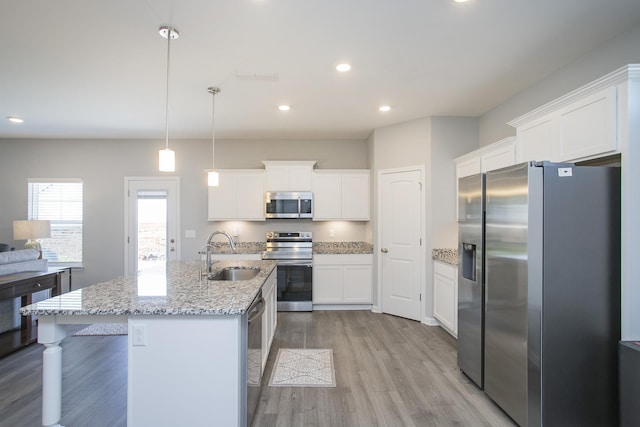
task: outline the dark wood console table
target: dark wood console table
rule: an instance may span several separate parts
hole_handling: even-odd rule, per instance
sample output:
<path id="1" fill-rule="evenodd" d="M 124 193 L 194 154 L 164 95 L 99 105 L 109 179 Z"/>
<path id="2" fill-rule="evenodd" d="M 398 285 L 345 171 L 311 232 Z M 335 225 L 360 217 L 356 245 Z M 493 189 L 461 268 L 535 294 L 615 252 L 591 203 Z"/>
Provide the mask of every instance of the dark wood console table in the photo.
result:
<path id="1" fill-rule="evenodd" d="M 21 297 L 21 306 L 31 305 L 33 293 L 48 289 L 52 290 L 52 297 L 61 294 L 61 278 L 63 270 L 55 269 L 49 269 L 48 271 L 16 273 L 11 275 L 0 276 L 0 300 L 11 299 Z M 37 341 L 37 327 L 36 322 L 29 316 L 21 316 L 21 328 L 0 333 L 0 357 L 32 343 Z"/>

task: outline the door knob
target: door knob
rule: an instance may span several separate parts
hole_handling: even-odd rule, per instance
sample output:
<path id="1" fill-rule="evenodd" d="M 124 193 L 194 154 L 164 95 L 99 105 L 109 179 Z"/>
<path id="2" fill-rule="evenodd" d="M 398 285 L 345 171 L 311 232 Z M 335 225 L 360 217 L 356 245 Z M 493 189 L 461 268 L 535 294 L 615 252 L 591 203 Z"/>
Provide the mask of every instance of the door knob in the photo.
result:
<path id="1" fill-rule="evenodd" d="M 388 253 L 388 249 L 386 248 L 381 248 L 381 252 L 384 253 Z"/>
<path id="2" fill-rule="evenodd" d="M 170 249 L 171 252 L 175 251 L 175 249 L 176 248 L 172 247 Z"/>

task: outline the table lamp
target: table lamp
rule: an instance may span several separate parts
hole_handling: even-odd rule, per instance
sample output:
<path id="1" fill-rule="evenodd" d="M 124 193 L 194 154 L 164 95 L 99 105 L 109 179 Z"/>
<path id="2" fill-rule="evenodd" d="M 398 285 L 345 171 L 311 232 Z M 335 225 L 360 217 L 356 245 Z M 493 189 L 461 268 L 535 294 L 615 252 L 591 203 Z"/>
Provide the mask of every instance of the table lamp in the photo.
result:
<path id="1" fill-rule="evenodd" d="M 39 258 L 42 258 L 42 251 L 40 242 L 36 240 L 40 238 L 47 238 L 51 237 L 51 225 L 49 220 L 17 220 L 13 222 L 14 240 L 28 240 L 25 244 L 25 249 L 34 249 L 38 250 L 40 254 Z"/>

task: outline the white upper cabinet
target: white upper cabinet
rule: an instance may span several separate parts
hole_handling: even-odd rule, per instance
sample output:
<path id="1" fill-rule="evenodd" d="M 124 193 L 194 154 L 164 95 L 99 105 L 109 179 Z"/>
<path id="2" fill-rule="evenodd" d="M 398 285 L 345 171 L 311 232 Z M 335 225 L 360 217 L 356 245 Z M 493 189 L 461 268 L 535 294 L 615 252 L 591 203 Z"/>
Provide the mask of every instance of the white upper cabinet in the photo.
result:
<path id="1" fill-rule="evenodd" d="M 239 170 L 219 170 L 219 187 L 208 187 L 208 220 L 212 221 L 229 220 L 242 220 L 265 221 L 263 204 L 264 196 L 264 171 L 259 169 Z"/>
<path id="2" fill-rule="evenodd" d="M 488 171 L 497 169 L 515 164 L 516 160 L 516 141 L 515 137 L 508 137 L 492 144 L 488 145 L 459 157 L 454 160 L 456 164 L 456 216 L 459 220 L 458 198 L 457 181 L 461 178 Z"/>
<path id="3" fill-rule="evenodd" d="M 457 179 L 479 173 L 497 169 L 515 164 L 516 160 L 516 142 L 515 137 L 508 137 L 489 145 L 483 147 L 466 154 L 455 159 L 456 167 L 456 177 Z"/>
<path id="4" fill-rule="evenodd" d="M 474 157 L 458 162 L 456 160 L 456 175 L 458 179 L 464 177 L 473 175 L 481 172 L 481 163 L 480 156 L 474 156 Z"/>
<path id="5" fill-rule="evenodd" d="M 517 134 L 519 151 L 518 160 L 520 162 L 531 160 L 542 160 L 557 161 L 555 153 L 553 135 L 555 133 L 553 129 L 553 123 L 550 117 L 544 117 L 518 129 Z"/>
<path id="6" fill-rule="evenodd" d="M 602 88 L 596 83 L 569 94 L 509 123 L 517 128 L 518 152 L 518 162 L 547 160 L 557 162 L 585 160 L 619 152 L 617 129 L 617 86 L 612 85 Z"/>
<path id="7" fill-rule="evenodd" d="M 266 180 L 265 191 L 312 191 L 312 178 L 313 168 L 316 162 L 314 161 L 262 161 L 265 166 Z"/>
<path id="8" fill-rule="evenodd" d="M 516 161 L 516 145 L 515 138 L 511 137 L 510 138 L 506 138 L 485 148 L 485 150 L 481 150 L 480 160 L 481 166 L 481 171 L 485 172 L 502 168 L 508 166 L 514 165 Z"/>
<path id="9" fill-rule="evenodd" d="M 563 160 L 577 159 L 616 151 L 617 147 L 616 116 L 616 87 L 610 87 L 559 110 L 558 114 L 560 147 L 559 157 Z"/>
<path id="10" fill-rule="evenodd" d="M 342 174 L 342 219 L 357 220 L 370 220 L 370 174 L 368 170 L 365 171 L 357 170 L 355 171 L 347 171 Z"/>
<path id="11" fill-rule="evenodd" d="M 341 198 L 342 190 L 342 175 L 340 172 L 320 171 L 315 171 L 313 175 L 313 181 L 312 189 L 314 197 L 313 220 L 327 220 L 341 218 L 342 214 Z"/>
<path id="12" fill-rule="evenodd" d="M 368 221 L 370 217 L 370 170 L 315 170 L 313 175 L 314 212 L 313 220 L 359 220 Z"/>

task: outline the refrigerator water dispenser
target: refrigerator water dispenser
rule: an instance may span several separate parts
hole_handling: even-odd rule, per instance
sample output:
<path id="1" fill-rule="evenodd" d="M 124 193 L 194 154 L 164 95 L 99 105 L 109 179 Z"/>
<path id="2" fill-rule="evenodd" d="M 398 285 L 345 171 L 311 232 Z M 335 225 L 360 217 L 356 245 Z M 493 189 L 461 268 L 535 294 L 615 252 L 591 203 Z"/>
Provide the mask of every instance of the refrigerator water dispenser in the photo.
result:
<path id="1" fill-rule="evenodd" d="M 468 243 L 462 242 L 462 277 L 471 281 L 476 282 L 476 245 Z"/>

